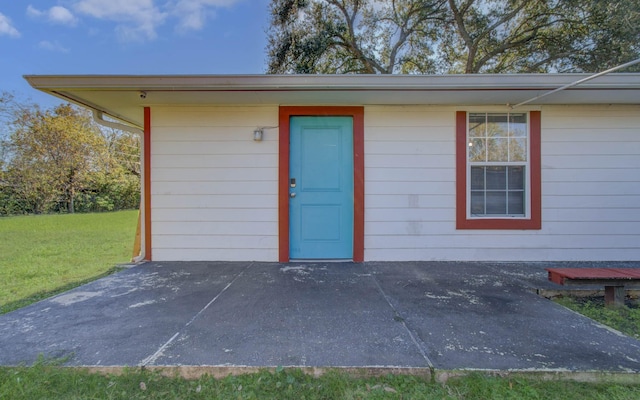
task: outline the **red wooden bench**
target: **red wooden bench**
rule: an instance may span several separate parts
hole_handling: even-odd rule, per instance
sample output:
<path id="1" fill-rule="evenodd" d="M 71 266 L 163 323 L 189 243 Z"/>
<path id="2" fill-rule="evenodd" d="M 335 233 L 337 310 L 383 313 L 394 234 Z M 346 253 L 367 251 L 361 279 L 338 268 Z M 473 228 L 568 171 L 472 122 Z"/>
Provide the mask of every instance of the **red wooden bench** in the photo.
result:
<path id="1" fill-rule="evenodd" d="M 545 268 L 548 272 L 548 279 L 553 282 L 561 285 L 570 286 L 576 286 L 593 285 L 604 286 L 605 290 L 605 305 L 623 305 L 625 296 L 625 288 L 636 288 L 640 287 L 640 268 Z"/>

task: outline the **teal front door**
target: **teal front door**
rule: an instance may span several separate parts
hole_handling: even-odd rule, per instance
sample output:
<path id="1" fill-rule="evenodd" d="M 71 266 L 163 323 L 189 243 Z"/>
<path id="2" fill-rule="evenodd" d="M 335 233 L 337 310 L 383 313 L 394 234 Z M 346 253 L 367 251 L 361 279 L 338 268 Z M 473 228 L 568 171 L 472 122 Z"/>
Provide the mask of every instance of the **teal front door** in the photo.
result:
<path id="1" fill-rule="evenodd" d="M 289 187 L 290 237 L 289 250 L 291 259 L 352 259 L 353 255 L 354 188 L 353 145 L 353 117 L 299 117 L 295 116 L 290 119 L 290 168 Z"/>

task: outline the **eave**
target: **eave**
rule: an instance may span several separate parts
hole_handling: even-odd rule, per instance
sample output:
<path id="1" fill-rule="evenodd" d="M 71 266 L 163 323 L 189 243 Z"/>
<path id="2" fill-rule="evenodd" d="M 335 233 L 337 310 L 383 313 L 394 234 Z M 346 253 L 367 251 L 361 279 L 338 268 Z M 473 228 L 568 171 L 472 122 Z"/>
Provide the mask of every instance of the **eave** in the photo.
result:
<path id="1" fill-rule="evenodd" d="M 588 74 L 509 74 L 485 75 L 161 75 L 30 75 L 24 77 L 34 88 L 87 108 L 100 111 L 112 117 L 137 127 L 143 126 L 143 108 L 147 106 L 167 105 L 182 106 L 231 104 L 236 105 L 417 105 L 421 104 L 470 106 L 475 105 L 513 105 L 589 76 Z M 562 104 L 640 104 L 640 73 L 612 73 L 540 99 L 529 105 Z"/>

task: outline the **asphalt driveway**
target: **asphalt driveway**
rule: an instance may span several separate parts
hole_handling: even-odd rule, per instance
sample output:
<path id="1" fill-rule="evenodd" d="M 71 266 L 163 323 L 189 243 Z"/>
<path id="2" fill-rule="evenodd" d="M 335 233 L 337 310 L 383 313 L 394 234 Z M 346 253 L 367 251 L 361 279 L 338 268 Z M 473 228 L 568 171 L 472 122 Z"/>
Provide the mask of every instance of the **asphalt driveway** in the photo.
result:
<path id="1" fill-rule="evenodd" d="M 287 366 L 429 368 L 437 370 L 465 369 L 640 372 L 640 342 L 596 323 L 535 294 L 535 288 L 554 287 L 546 279 L 545 264 L 425 262 L 316 263 L 198 262 L 144 263 L 0 317 L 0 365 L 31 364 L 40 356 L 65 359 L 68 366 Z"/>

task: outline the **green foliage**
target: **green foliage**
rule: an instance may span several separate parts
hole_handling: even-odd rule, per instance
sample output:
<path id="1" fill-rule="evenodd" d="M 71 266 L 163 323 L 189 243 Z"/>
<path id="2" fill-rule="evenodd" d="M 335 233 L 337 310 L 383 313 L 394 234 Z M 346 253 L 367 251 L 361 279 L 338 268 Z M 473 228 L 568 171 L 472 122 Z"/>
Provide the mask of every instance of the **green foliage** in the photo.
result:
<path id="1" fill-rule="evenodd" d="M 272 28 L 269 34 L 269 73 L 427 73 L 434 68 L 429 56 L 434 52 L 432 44 L 437 34 L 433 20 L 440 19 L 444 0 L 404 0 L 381 2 L 357 0 L 274 0 L 271 5 Z"/>
<path id="2" fill-rule="evenodd" d="M 18 103 L 12 96 L 4 94 L 0 102 L 0 122 L 5 122 L 5 136 L 0 142 L 0 215 L 33 214 L 56 212 L 91 212 L 139 208 L 140 177 L 138 136 L 132 134 L 99 127 L 92 119 L 89 113 L 66 104 L 44 111 L 33 105 Z"/>
<path id="3" fill-rule="evenodd" d="M 35 213 L 42 213 L 58 201 L 63 202 L 70 213 L 74 213 L 74 202 L 76 193 L 86 187 L 89 174 L 93 165 L 99 162 L 103 143 L 97 129 L 91 123 L 90 116 L 68 105 L 61 105 L 43 112 L 38 109 L 23 112 L 16 116 L 14 123 L 16 128 L 10 136 L 11 159 L 7 171 L 9 185 L 22 195 L 32 207 Z"/>
<path id="4" fill-rule="evenodd" d="M 561 297 L 554 300 L 558 303 L 603 324 L 611 327 L 630 336 L 640 339 L 640 309 L 634 304 L 631 308 L 627 305 L 620 307 L 605 307 L 603 297 L 589 297 L 583 298 Z"/>
<path id="5" fill-rule="evenodd" d="M 134 211 L 124 211 L 113 213 L 8 217 L 0 219 L 0 262 L 0 313 L 4 313 L 53 294 L 61 289 L 68 289 L 90 279 L 113 271 L 114 265 L 130 261 L 135 233 L 138 213 Z"/>
<path id="6" fill-rule="evenodd" d="M 615 2 L 566 0 L 552 1 L 538 0 L 272 0 L 268 50 L 269 56 L 268 73 L 496 73 L 519 72 L 597 72 L 640 57 L 640 2 L 629 0 Z"/>
<path id="7" fill-rule="evenodd" d="M 55 362 L 40 360 L 34 367 L 0 368 L 0 398 L 17 399 L 232 399 L 428 399 L 585 399 L 632 399 L 640 395 L 640 387 L 615 384 L 592 384 L 564 381 L 545 381 L 528 378 L 501 378 L 477 374 L 449 380 L 446 384 L 435 383 L 420 377 L 399 375 L 389 375 L 381 377 L 358 378 L 333 370 L 317 379 L 296 369 L 271 372 L 265 370 L 257 373 L 216 379 L 207 375 L 190 381 L 177 377 L 164 377 L 157 373 L 142 369 L 130 369 L 119 375 L 108 375 L 92 374 L 84 370 L 57 367 Z"/>

